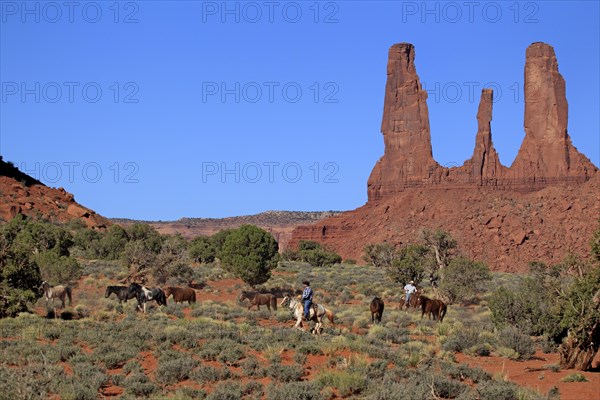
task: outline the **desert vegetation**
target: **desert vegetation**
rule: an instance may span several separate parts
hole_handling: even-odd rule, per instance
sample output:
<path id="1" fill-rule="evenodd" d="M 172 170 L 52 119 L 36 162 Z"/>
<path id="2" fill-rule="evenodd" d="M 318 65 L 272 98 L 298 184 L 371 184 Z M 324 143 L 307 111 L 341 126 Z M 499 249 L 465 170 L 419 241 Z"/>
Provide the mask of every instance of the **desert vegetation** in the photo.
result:
<path id="1" fill-rule="evenodd" d="M 89 231 L 80 226 L 59 225 L 19 218 L 1 226 L 3 315 L 12 317 L 0 319 L 0 378 L 3 388 L 0 398 L 96 398 L 100 395 L 126 398 L 287 399 L 365 398 L 370 399 L 556 399 L 564 385 L 592 385 L 598 382 L 587 373 L 562 370 L 573 366 L 563 364 L 564 356 L 570 349 L 589 348 L 587 333 L 598 324 L 594 296 L 599 286 L 597 251 L 592 261 L 566 259 L 570 268 L 532 263 L 530 275 L 522 276 L 489 272 L 482 264 L 463 258 L 455 247 L 439 257 L 426 241 L 398 249 L 385 244 L 375 245 L 370 265 L 357 265 L 336 259 L 321 265 L 310 264 L 311 257 L 329 250 L 309 242 L 283 260 L 278 259 L 276 243 L 265 232 L 250 226 L 188 241 L 180 237 L 160 235 L 147 226 L 113 227 L 104 232 Z M 326 323 L 324 334 L 319 337 L 291 328 L 294 322 L 290 310 L 281 306 L 277 311 L 251 310 L 236 300 L 244 285 L 254 285 L 256 290 L 277 294 L 298 292 L 304 279 L 311 280 L 316 300 L 336 312 L 336 324 Z M 157 285 L 191 285 L 197 288 L 197 304 L 185 305 L 170 302 L 165 308 L 152 305 L 147 315 L 136 312 L 134 302 L 120 304 L 113 298 L 104 298 L 105 287 L 130 278 L 143 278 Z M 399 311 L 403 280 L 416 272 L 440 274 L 439 287 L 431 287 L 427 279 L 421 279 L 421 288 L 429 295 L 451 296 L 445 285 L 474 287 L 474 291 L 459 290 L 442 324 L 422 318 L 419 311 Z M 546 353 L 557 355 L 541 368 L 545 380 L 557 383 L 543 390 L 517 386 L 506 374 L 488 372 L 477 366 L 477 360 L 494 358 L 519 363 Z M 47 309 L 37 289 L 42 278 L 56 283 L 70 283 L 75 288 L 73 305 L 57 311 Z M 375 295 L 387 303 L 381 324 L 372 324 L 368 306 Z M 543 293 L 554 301 L 535 301 L 536 295 Z M 254 251 L 239 252 L 247 242 Z"/>

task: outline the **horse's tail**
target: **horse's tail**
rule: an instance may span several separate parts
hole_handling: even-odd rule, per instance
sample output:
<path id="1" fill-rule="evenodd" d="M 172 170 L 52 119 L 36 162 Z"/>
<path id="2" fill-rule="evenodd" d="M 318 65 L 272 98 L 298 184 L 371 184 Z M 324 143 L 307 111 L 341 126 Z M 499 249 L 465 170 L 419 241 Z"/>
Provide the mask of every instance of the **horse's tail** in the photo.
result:
<path id="1" fill-rule="evenodd" d="M 270 300 L 271 306 L 276 312 L 277 309 L 277 299 L 274 295 Z"/>
<path id="2" fill-rule="evenodd" d="M 330 310 L 326 308 L 325 309 L 325 313 L 330 322 L 333 324 L 335 323 L 334 320 L 335 317 L 333 312 Z"/>
<path id="3" fill-rule="evenodd" d="M 442 305 L 439 316 L 439 322 L 442 322 L 447 310 L 447 307 L 445 303 L 442 303 Z"/>
<path id="4" fill-rule="evenodd" d="M 72 288 L 70 286 L 66 286 L 65 289 L 67 295 L 69 300 L 69 306 L 71 306 L 72 302 Z"/>

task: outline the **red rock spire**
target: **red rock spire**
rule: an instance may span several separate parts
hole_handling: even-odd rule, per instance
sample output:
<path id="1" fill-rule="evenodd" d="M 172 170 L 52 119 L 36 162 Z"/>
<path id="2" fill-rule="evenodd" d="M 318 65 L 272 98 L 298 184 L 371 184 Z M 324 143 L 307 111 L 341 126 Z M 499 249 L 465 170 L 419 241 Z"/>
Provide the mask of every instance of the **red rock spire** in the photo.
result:
<path id="1" fill-rule="evenodd" d="M 558 64 L 553 47 L 545 43 L 537 42 L 532 44 L 527 48 L 524 78 L 525 117 L 524 121 L 525 137 L 516 158 L 511 167 L 511 177 L 520 180 L 546 181 L 549 183 L 555 181 L 583 181 L 588 179 L 597 169 L 589 160 L 574 147 L 567 132 L 568 112 L 568 104 L 566 98 L 565 80 L 558 70 Z"/>
<path id="2" fill-rule="evenodd" d="M 378 162 L 373 171 L 369 180 L 369 198 L 376 199 L 394 190 L 398 186 L 421 184 L 423 180 L 427 180 L 439 166 L 433 161 L 427 103 L 427 92 L 423 90 L 414 64 L 415 53 L 414 46 L 408 43 L 394 44 L 390 49 L 387 68 L 387 78 L 381 131 L 384 137 L 385 154 Z"/>

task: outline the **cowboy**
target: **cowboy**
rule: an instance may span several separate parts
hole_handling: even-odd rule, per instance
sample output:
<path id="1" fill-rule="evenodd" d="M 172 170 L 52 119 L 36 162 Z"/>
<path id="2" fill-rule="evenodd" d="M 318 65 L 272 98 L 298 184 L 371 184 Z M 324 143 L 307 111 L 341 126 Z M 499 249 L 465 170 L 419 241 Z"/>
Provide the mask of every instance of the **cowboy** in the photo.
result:
<path id="1" fill-rule="evenodd" d="M 404 286 L 404 290 L 406 294 L 405 306 L 406 304 L 407 308 L 410 304 L 410 301 L 411 295 L 417 291 L 417 289 L 414 285 L 414 281 L 412 279 L 409 283 Z"/>
<path id="2" fill-rule="evenodd" d="M 302 303 L 303 303 L 304 313 L 305 320 L 308 321 L 310 318 L 310 308 L 312 304 L 313 294 L 313 292 L 310 286 L 310 283 L 306 280 L 302 282 L 304 286 L 304 288 L 301 299 Z"/>

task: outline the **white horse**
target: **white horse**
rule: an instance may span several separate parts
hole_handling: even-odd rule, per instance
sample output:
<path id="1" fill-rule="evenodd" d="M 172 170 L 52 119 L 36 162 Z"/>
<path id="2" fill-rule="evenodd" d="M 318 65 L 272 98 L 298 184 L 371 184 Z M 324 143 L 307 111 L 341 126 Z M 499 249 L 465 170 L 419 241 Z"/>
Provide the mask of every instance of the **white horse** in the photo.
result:
<path id="1" fill-rule="evenodd" d="M 323 318 L 326 315 L 331 323 L 334 323 L 334 316 L 333 312 L 322 305 L 314 303 L 313 304 L 310 309 L 309 316 L 309 320 L 315 321 L 315 326 L 312 333 L 320 334 L 322 330 Z M 304 312 L 303 304 L 298 300 L 293 298 L 289 295 L 286 295 L 280 304 L 282 306 L 288 306 L 293 312 L 296 322 L 294 326 L 296 328 L 301 329 Z"/>
<path id="2" fill-rule="evenodd" d="M 63 285 L 51 286 L 47 281 L 43 281 L 39 289 L 43 289 L 46 302 L 47 306 L 49 301 L 58 298 L 62 301 L 62 308 L 65 308 L 65 297 L 68 297 L 70 306 L 72 302 L 72 290 L 69 286 Z"/>
<path id="3" fill-rule="evenodd" d="M 137 299 L 138 303 L 137 308 L 145 313 L 146 313 L 146 304 L 148 301 L 155 300 L 158 305 L 162 305 L 166 306 L 167 302 L 165 294 L 160 288 L 151 288 L 149 289 L 144 286 L 134 283 L 132 283 L 128 289 L 128 294 L 134 295 Z"/>

